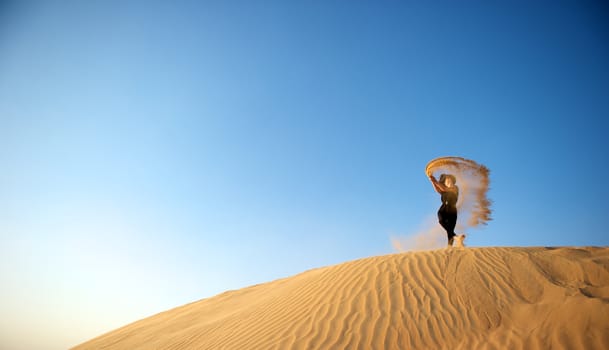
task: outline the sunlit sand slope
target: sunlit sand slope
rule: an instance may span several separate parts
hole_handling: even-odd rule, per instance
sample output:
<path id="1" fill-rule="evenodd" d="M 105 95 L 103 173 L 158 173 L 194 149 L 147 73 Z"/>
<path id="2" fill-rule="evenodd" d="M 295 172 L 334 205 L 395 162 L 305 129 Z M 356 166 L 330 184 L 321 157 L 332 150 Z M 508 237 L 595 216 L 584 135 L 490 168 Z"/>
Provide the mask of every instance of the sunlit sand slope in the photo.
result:
<path id="1" fill-rule="evenodd" d="M 74 349 L 550 349 L 609 349 L 609 248 L 468 248 L 397 254 L 368 258 L 313 270 L 288 278 L 225 293 L 152 316 L 101 336 L 79 346 Z"/>

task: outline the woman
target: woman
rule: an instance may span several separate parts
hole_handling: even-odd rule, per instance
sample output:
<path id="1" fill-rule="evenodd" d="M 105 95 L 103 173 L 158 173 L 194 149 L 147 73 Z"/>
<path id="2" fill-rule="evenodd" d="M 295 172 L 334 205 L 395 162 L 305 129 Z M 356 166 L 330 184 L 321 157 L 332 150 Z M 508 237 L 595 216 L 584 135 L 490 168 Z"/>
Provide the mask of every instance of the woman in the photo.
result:
<path id="1" fill-rule="evenodd" d="M 457 209 L 456 205 L 458 200 L 459 190 L 456 184 L 456 179 L 454 175 L 448 174 L 441 174 L 439 181 L 432 174 L 429 177 L 435 190 L 441 195 L 442 204 L 438 211 L 438 219 L 441 226 L 446 230 L 448 238 L 448 245 L 452 246 L 456 235 L 454 231 L 457 220 Z"/>

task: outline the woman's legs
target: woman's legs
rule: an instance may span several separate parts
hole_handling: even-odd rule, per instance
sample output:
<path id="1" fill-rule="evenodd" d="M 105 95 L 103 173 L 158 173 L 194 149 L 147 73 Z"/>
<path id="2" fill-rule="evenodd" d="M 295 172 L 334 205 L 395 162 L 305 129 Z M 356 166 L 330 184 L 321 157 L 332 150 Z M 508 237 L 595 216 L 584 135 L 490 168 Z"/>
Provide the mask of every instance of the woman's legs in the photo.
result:
<path id="1" fill-rule="evenodd" d="M 454 238 L 456 235 L 454 231 L 456 225 L 457 219 L 457 215 L 456 211 L 454 212 L 444 210 L 440 210 L 438 213 L 438 218 L 440 225 L 447 231 L 448 244 L 452 246 Z"/>

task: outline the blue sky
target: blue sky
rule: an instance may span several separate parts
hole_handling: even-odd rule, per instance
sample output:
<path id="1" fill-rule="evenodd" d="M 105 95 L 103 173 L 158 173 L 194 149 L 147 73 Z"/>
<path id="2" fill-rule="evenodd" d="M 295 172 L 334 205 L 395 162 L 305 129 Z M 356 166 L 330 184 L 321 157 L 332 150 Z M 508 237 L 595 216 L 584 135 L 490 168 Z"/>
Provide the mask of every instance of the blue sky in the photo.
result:
<path id="1" fill-rule="evenodd" d="M 289 276 L 309 269 L 369 256 L 392 253 L 390 237 L 412 235 L 436 212 L 439 201 L 423 172 L 428 160 L 451 154 L 475 160 L 490 167 L 494 219 L 486 228 L 469 232 L 469 246 L 568 246 L 609 245 L 606 226 L 609 193 L 602 176 L 608 173 L 609 61 L 609 11 L 601 2 L 416 2 L 412 1 L 200 2 L 18 2 L 0 2 L 0 283 L 0 345 L 15 349 L 62 349 L 146 316 L 225 291 Z"/>

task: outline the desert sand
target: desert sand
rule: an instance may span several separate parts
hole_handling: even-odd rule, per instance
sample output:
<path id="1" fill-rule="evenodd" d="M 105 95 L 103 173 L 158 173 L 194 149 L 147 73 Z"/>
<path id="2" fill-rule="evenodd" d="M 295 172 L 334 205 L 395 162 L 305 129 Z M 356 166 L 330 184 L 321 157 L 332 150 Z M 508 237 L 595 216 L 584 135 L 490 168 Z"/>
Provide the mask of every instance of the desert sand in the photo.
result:
<path id="1" fill-rule="evenodd" d="M 586 247 L 582 248 L 484 248 L 446 249 L 372 257 L 308 271 L 295 276 L 225 293 L 164 312 L 136 322 L 79 345 L 73 349 L 609 349 L 609 248 Z"/>

